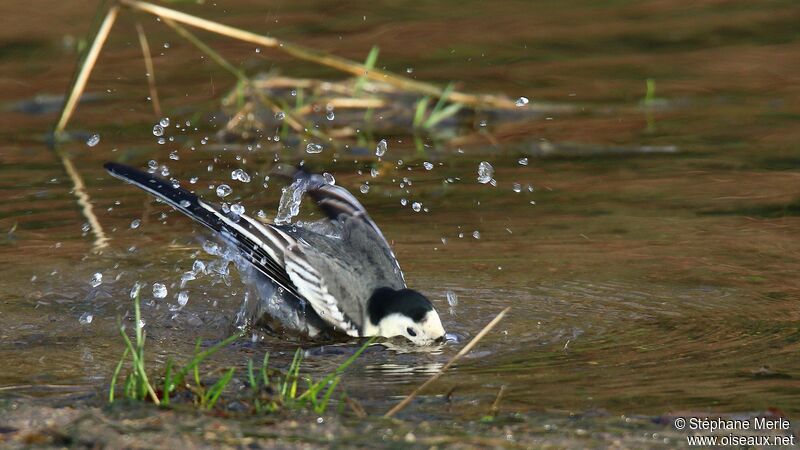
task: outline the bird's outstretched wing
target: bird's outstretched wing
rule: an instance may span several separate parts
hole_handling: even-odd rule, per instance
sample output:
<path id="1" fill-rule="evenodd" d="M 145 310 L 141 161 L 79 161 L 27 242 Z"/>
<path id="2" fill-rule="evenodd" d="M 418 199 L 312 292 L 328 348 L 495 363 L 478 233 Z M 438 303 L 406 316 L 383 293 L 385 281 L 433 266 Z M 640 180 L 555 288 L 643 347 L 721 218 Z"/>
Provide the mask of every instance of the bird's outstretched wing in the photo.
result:
<path id="1" fill-rule="evenodd" d="M 303 251 L 301 242 L 290 234 L 291 230 L 285 227 L 263 224 L 245 215 L 229 217 L 201 200 L 194 194 L 182 188 L 174 186 L 168 181 L 134 168 L 116 163 L 107 163 L 103 165 L 109 173 L 146 191 L 198 222 L 218 233 L 238 249 L 243 257 L 258 270 L 289 293 L 307 301 L 324 322 L 351 336 L 360 336 L 362 315 L 352 318 L 340 308 L 339 300 L 330 293 L 324 277 L 319 271 L 327 268 L 325 262 L 315 259 L 323 256 L 310 248 Z M 346 277 L 355 275 L 345 270 L 339 274 Z M 314 265 L 307 259 L 308 254 L 315 258 Z M 352 278 L 348 284 L 355 287 L 356 280 Z M 325 273 L 330 277 L 335 277 L 336 273 Z"/>
<path id="2" fill-rule="evenodd" d="M 300 172 L 299 177 L 308 177 L 309 181 L 306 193 L 313 199 L 321 210 L 332 220 L 337 220 L 342 222 L 351 221 L 360 221 L 372 232 L 384 255 L 391 265 L 405 287 L 404 275 L 397 259 L 383 234 L 377 225 L 371 218 L 361 203 L 348 191 L 341 187 L 327 183 L 320 175 L 310 175 Z"/>
<path id="3" fill-rule="evenodd" d="M 296 240 L 275 226 L 263 224 L 245 215 L 229 217 L 201 200 L 194 194 L 182 188 L 173 186 L 171 182 L 134 168 L 121 164 L 109 162 L 103 166 L 113 176 L 133 184 L 165 202 L 192 219 L 217 232 L 227 241 L 236 247 L 247 261 L 279 286 L 290 293 L 301 297 L 285 268 L 284 258 L 285 250 L 296 243 Z"/>

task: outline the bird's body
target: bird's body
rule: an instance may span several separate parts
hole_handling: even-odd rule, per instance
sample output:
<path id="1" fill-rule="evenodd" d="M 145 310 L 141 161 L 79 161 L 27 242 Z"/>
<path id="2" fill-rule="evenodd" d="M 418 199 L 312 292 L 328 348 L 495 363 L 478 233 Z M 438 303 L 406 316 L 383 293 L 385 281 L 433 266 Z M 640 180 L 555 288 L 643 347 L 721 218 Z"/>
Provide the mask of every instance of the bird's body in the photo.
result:
<path id="1" fill-rule="evenodd" d="M 117 163 L 108 163 L 104 166 L 110 173 L 147 191 L 198 222 L 215 231 L 234 248 L 248 279 L 255 285 L 259 301 L 254 303 L 249 314 L 253 316 L 265 314 L 282 325 L 313 337 L 321 333 L 342 333 L 355 337 L 379 335 L 389 337 L 401 335 L 416 343 L 425 344 L 445 337 L 438 314 L 429 300 L 417 292 L 406 288 L 401 269 L 385 238 L 359 202 L 346 189 L 326 183 L 319 175 L 301 174 L 306 191 L 329 218 L 324 230 L 307 226 L 266 224 L 244 215 L 225 214 L 203 201 L 194 194 L 150 174 Z"/>

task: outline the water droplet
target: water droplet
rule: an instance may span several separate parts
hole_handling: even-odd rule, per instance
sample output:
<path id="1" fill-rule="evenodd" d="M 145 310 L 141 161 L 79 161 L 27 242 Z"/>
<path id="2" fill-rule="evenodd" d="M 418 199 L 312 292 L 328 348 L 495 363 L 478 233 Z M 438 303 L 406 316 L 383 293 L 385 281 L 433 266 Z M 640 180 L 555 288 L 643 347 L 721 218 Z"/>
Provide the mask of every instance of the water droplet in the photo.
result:
<path id="1" fill-rule="evenodd" d="M 528 164 L 528 158 L 526 157 L 518 160 L 518 164 L 520 165 L 527 166 Z"/>
<path id="2" fill-rule="evenodd" d="M 180 206 L 184 208 L 188 208 L 191 204 L 189 201 L 184 199 L 180 201 Z"/>
<path id="3" fill-rule="evenodd" d="M 481 236 L 479 230 L 478 232 L 477 230 L 472 233 L 473 238 L 478 239 L 480 239 Z"/>
<path id="4" fill-rule="evenodd" d="M 381 157 L 385 154 L 388 148 L 387 140 L 383 139 L 378 142 L 376 149 L 376 153 L 375 151 L 376 156 Z"/>
<path id="5" fill-rule="evenodd" d="M 154 283 L 153 286 L 153 295 L 155 298 L 162 299 L 166 297 L 168 292 L 167 293 L 167 289 L 165 285 L 161 283 Z"/>
<path id="6" fill-rule="evenodd" d="M 204 241 L 202 245 L 205 252 L 211 255 L 217 255 L 220 253 L 219 249 L 219 245 L 213 241 L 207 240 L 208 241 Z"/>
<path id="7" fill-rule="evenodd" d="M 230 206 L 230 211 L 234 214 L 238 216 L 244 215 L 245 211 L 245 207 L 238 203 Z"/>
<path id="8" fill-rule="evenodd" d="M 186 291 L 180 291 L 177 298 L 178 304 L 182 307 L 186 305 L 188 301 L 188 292 Z"/>
<path id="9" fill-rule="evenodd" d="M 160 145 L 164 145 L 166 143 L 166 139 L 162 137 L 160 137 L 157 141 L 158 144 Z"/>
<path id="10" fill-rule="evenodd" d="M 300 203 L 307 186 L 307 180 L 299 179 L 294 181 L 291 185 L 282 189 L 282 194 L 277 213 L 274 219 L 274 223 L 280 225 L 289 224 L 294 216 L 299 213 Z"/>
<path id="11" fill-rule="evenodd" d="M 98 134 L 93 134 L 86 142 L 86 143 L 89 147 L 93 147 L 97 145 L 100 141 L 100 135 Z"/>
<path id="12" fill-rule="evenodd" d="M 323 149 L 322 145 L 314 143 L 309 143 L 306 148 L 307 153 L 312 154 L 316 154 L 321 153 Z"/>
<path id="13" fill-rule="evenodd" d="M 369 189 L 369 185 L 365 184 L 362 184 L 359 189 L 361 193 L 365 194 L 368 193 Z"/>
<path id="14" fill-rule="evenodd" d="M 285 113 L 281 111 L 279 111 L 275 113 L 275 119 L 279 120 L 284 120 L 285 116 Z"/>
<path id="15" fill-rule="evenodd" d="M 333 175 L 327 172 L 325 172 L 324 174 L 323 172 L 323 177 L 326 183 L 331 185 L 335 185 L 335 179 Z"/>
<path id="16" fill-rule="evenodd" d="M 189 181 L 191 185 L 192 184 L 196 184 L 198 180 L 198 177 L 191 177 Z"/>
<path id="17" fill-rule="evenodd" d="M 516 106 L 521 107 L 526 105 L 529 103 L 529 99 L 523 96 L 522 96 L 518 98 L 515 103 Z"/>
<path id="18" fill-rule="evenodd" d="M 154 125 L 154 126 L 152 131 L 153 135 L 158 137 L 163 136 L 164 132 L 164 131 L 163 127 L 159 124 Z"/>
<path id="19" fill-rule="evenodd" d="M 423 163 L 424 168 L 429 171 L 433 169 L 434 165 L 431 163 L 426 161 L 426 162 Z"/>
<path id="20" fill-rule="evenodd" d="M 216 189 L 216 193 L 220 198 L 224 198 L 232 193 L 232 189 L 229 185 L 225 184 L 220 184 Z"/>
<path id="21" fill-rule="evenodd" d="M 261 53 L 261 49 L 260 48 L 256 48 L 255 51 L 257 53 Z"/>
<path id="22" fill-rule="evenodd" d="M 93 287 L 98 287 L 102 282 L 103 277 L 102 273 L 97 272 L 99 273 L 94 273 L 90 281 L 90 285 Z"/>
<path id="23" fill-rule="evenodd" d="M 201 139 L 200 143 L 203 145 L 207 144 L 208 142 L 208 137 L 205 137 Z"/>
<path id="24" fill-rule="evenodd" d="M 139 293 L 141 288 L 146 284 L 137 281 L 132 287 L 130 293 L 130 298 L 133 299 L 137 297 Z"/>
<path id="25" fill-rule="evenodd" d="M 206 267 L 204 262 L 200 260 L 195 260 L 192 267 L 192 271 L 196 274 L 199 273 L 204 272 Z"/>
<path id="26" fill-rule="evenodd" d="M 131 229 L 135 229 L 139 227 L 141 224 L 141 220 L 139 219 L 135 219 L 131 221 L 130 227 Z"/>
<path id="27" fill-rule="evenodd" d="M 332 121 L 335 119 L 335 115 L 333 111 L 331 110 L 326 113 L 326 116 L 327 120 Z"/>
<path id="28" fill-rule="evenodd" d="M 494 172 L 494 168 L 487 162 L 483 161 L 479 163 L 478 172 L 478 177 L 477 179 L 479 183 L 485 184 L 489 183 L 492 179 Z"/>
<path id="29" fill-rule="evenodd" d="M 458 298 L 455 292 L 449 290 L 447 291 L 446 292 L 446 296 L 448 304 L 450 307 L 454 307 L 458 305 Z"/>
<path id="30" fill-rule="evenodd" d="M 233 180 L 237 180 L 244 183 L 249 183 L 251 180 L 250 176 L 242 169 L 237 169 L 231 172 L 231 177 Z"/>
<path id="31" fill-rule="evenodd" d="M 413 73 L 414 69 L 411 67 L 407 67 L 406 69 L 406 73 L 410 74 Z"/>
<path id="32" fill-rule="evenodd" d="M 158 168 L 158 164 L 156 160 L 149 160 L 148 163 L 148 168 L 151 173 L 155 172 Z"/>
<path id="33" fill-rule="evenodd" d="M 297 90 L 294 90 L 294 89 L 290 91 L 290 95 L 294 97 L 298 96 L 297 95 Z"/>
<path id="34" fill-rule="evenodd" d="M 82 325 L 87 325 L 91 323 L 93 319 L 93 315 L 92 314 L 88 312 L 84 312 L 79 318 L 79 323 Z"/>
<path id="35" fill-rule="evenodd" d="M 159 126 L 160 125 L 165 128 L 169 126 L 170 124 L 170 120 L 168 117 L 164 117 L 166 118 L 162 118 L 159 122 Z"/>
<path id="36" fill-rule="evenodd" d="M 513 183 L 513 184 L 512 188 L 514 192 L 519 193 L 523 190 L 522 189 L 521 184 L 517 183 Z"/>
<path id="37" fill-rule="evenodd" d="M 404 198 L 401 198 L 400 202 L 402 206 L 406 206 L 408 204 L 408 200 Z"/>
<path id="38" fill-rule="evenodd" d="M 415 212 L 420 212 L 422 208 L 422 207 L 421 203 L 417 202 L 413 202 L 412 204 L 412 208 L 414 211 Z"/>
<path id="39" fill-rule="evenodd" d="M 378 169 L 377 168 L 373 168 L 370 170 L 370 174 L 372 178 L 373 178 L 377 177 L 380 173 Z"/>
<path id="40" fill-rule="evenodd" d="M 489 123 L 485 120 L 481 120 L 479 123 L 479 126 L 482 127 L 486 127 L 488 124 Z"/>
<path id="41" fill-rule="evenodd" d="M 180 159 L 177 153 L 177 151 L 174 151 L 169 154 L 169 158 L 172 160 L 178 160 Z"/>

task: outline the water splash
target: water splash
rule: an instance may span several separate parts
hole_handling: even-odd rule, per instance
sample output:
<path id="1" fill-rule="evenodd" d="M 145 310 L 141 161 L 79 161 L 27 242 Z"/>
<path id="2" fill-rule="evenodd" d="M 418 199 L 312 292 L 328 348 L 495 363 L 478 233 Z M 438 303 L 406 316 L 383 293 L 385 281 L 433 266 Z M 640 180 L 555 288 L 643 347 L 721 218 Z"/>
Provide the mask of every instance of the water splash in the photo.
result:
<path id="1" fill-rule="evenodd" d="M 167 288 L 163 283 L 154 283 L 153 286 L 153 296 L 158 299 L 162 299 L 166 297 L 168 293 Z"/>
<path id="2" fill-rule="evenodd" d="M 231 172 L 231 179 L 239 181 L 244 183 L 248 183 L 252 180 L 251 179 L 250 175 L 242 169 L 237 169 Z"/>
<path id="3" fill-rule="evenodd" d="M 480 161 L 478 168 L 478 175 L 477 179 L 479 183 L 486 184 L 491 182 L 494 173 L 494 169 L 492 165 L 485 161 Z"/>
<path id="4" fill-rule="evenodd" d="M 98 287 L 101 283 L 102 285 L 103 277 L 102 273 L 97 272 L 99 273 L 94 273 L 91 279 L 90 280 L 90 285 L 93 287 Z"/>
<path id="5" fill-rule="evenodd" d="M 232 193 L 232 189 L 229 185 L 225 184 L 220 184 L 216 189 L 216 193 L 220 198 L 224 198 Z"/>
<path id="6" fill-rule="evenodd" d="M 96 146 L 100 141 L 100 135 L 98 134 L 93 134 L 86 142 L 86 146 L 92 147 Z"/>
<path id="7" fill-rule="evenodd" d="M 388 148 L 387 140 L 383 139 L 378 142 L 375 153 L 377 157 L 382 157 L 386 152 Z"/>
<path id="8" fill-rule="evenodd" d="M 299 214 L 300 204 L 304 193 L 308 185 L 308 179 L 296 179 L 290 186 L 282 188 L 282 195 L 279 204 L 278 210 L 273 223 L 279 225 L 283 225 L 291 223 L 292 218 Z"/>

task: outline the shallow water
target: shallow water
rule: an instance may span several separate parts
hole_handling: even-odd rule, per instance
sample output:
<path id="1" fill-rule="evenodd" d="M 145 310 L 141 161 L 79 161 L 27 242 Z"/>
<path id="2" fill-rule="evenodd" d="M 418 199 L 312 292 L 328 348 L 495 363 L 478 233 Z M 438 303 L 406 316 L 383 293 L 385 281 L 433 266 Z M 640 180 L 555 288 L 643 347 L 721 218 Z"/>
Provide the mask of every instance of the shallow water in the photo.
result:
<path id="1" fill-rule="evenodd" d="M 311 2 L 250 16 L 246 2 L 196 8 L 196 13 L 258 31 L 278 20 L 270 33 L 360 60 L 375 42 L 388 69 L 401 71 L 410 66 L 418 80 L 464 81 L 464 88 L 585 106 L 586 113 L 558 115 L 521 124 L 489 124 L 487 133 L 418 153 L 410 137 L 392 137 L 382 165 L 369 153 L 326 149 L 319 155 L 278 149 L 281 162 L 304 160 L 313 171 L 327 171 L 361 199 L 394 247 L 409 284 L 432 297 L 447 329 L 467 340 L 505 306 L 513 307 L 507 319 L 406 414 L 481 418 L 505 385 L 501 411 L 603 410 L 623 414 L 655 414 L 683 410 L 800 412 L 798 308 L 800 160 L 798 156 L 800 45 L 791 17 L 799 12 L 793 2 L 701 4 L 686 11 L 669 1 L 634 5 L 610 4 L 587 11 L 581 2 L 547 4 L 533 12 L 526 2 L 494 2 L 467 9 L 437 7 L 407 16 L 388 4 L 366 12 L 351 4 L 332 20 Z M 255 151 L 216 143 L 208 114 L 234 81 L 206 62 L 189 68 L 180 62 L 201 55 L 153 22 L 150 39 L 167 55 L 155 58 L 160 92 L 173 123 L 165 135 L 176 140 L 157 145 L 138 48 L 129 17 L 123 17 L 89 86 L 101 99 L 82 105 L 70 128 L 84 137 L 64 147 L 77 166 L 110 245 L 98 255 L 59 158 L 42 142 L 54 115 L 6 110 L 0 145 L 0 264 L 4 279 L 0 291 L 0 397 L 100 402 L 122 347 L 115 324 L 118 316 L 132 326 L 129 293 L 135 282 L 146 282 L 143 312 L 153 364 L 188 355 L 198 337 L 209 343 L 224 337 L 247 289 L 231 265 L 229 277 L 206 275 L 187 283 L 188 304 L 174 312 L 181 276 L 197 260 L 216 261 L 201 249 L 206 233 L 186 218 L 105 174 L 101 163 L 112 159 L 143 167 L 153 158 L 186 186 L 197 175 L 197 193 L 216 200 L 211 184 L 229 183 L 248 212 L 275 214 L 281 183 L 260 184 L 276 159 L 272 142 Z M 2 30 L 3 101 L 18 102 L 38 93 L 60 94 L 66 85 L 75 55 L 61 46 L 65 34 L 83 32 L 92 11 L 76 9 L 56 27 Z M 450 345 L 434 353 L 373 347 L 342 381 L 347 391 L 371 412 L 383 412 L 448 360 L 460 346 Z M 276 67 L 297 76 L 332 77 L 334 73 L 255 52 L 252 46 L 208 39 L 251 73 Z M 244 364 L 268 351 L 283 365 L 299 343 L 266 336 L 254 342 L 242 342 L 213 357 L 214 364 Z M 309 343 L 305 371 L 324 374 L 358 346 L 354 342 L 324 348 Z M 646 77 L 656 79 L 657 108 L 641 109 Z M 480 161 L 492 163 L 497 187 L 476 182 Z M 576 146 L 582 151 L 541 155 L 542 142 Z M 643 146 L 676 146 L 670 153 L 626 152 Z M 166 299 L 153 299 L 150 286 L 159 281 L 169 288 Z M 235 168 L 244 168 L 254 180 L 247 184 L 229 179 Z M 91 148 L 82 143 L 96 132 L 101 143 Z M 445 292 L 455 292 L 459 304 L 449 307 Z M 89 285 L 94 273 L 104 275 L 98 287 Z M 413 212 L 412 201 L 421 202 L 428 212 Z M 188 120 L 194 124 L 184 132 L 173 127 Z M 360 195 L 357 188 L 368 180 L 370 191 Z M 18 14 L 35 2 L 18 2 Z M 399 189 L 403 176 L 413 184 Z"/>

